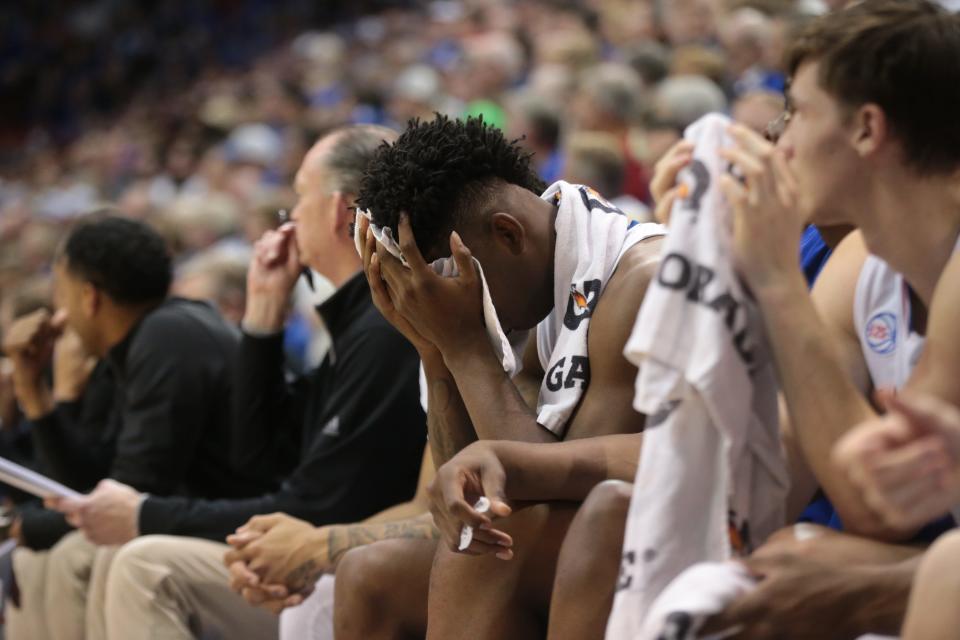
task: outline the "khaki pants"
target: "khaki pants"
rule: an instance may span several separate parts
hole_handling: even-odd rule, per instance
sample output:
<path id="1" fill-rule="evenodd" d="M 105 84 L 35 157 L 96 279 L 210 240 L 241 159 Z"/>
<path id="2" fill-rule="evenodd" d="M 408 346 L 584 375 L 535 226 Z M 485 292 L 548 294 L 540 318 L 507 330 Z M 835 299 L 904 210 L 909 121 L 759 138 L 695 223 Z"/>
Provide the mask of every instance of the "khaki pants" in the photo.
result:
<path id="1" fill-rule="evenodd" d="M 97 547 L 86 540 L 80 532 L 71 532 L 48 551 L 37 552 L 24 548 L 15 549 L 13 559 L 14 572 L 20 591 L 20 608 L 8 602 L 5 609 L 6 622 L 6 639 L 13 640 L 104 640 L 105 634 L 102 617 L 106 581 L 111 559 L 117 549 L 110 547 Z"/>
<path id="2" fill-rule="evenodd" d="M 278 639 L 278 618 L 271 613 L 249 605 L 229 588 L 229 574 L 222 561 L 227 545 L 191 538 L 164 536 L 145 536 L 131 542 L 121 548 L 113 560 L 106 586 L 106 619 L 107 637 L 111 640 L 186 640 L 199 637 L 229 640 Z"/>

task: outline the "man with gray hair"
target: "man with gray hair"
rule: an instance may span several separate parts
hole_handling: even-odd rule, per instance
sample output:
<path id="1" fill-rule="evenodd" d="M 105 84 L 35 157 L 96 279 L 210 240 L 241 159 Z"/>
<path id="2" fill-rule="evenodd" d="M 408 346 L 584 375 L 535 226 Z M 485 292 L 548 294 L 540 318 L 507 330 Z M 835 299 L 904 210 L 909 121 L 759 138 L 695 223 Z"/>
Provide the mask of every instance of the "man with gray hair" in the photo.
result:
<path id="1" fill-rule="evenodd" d="M 256 244 L 247 279 L 248 297 L 237 373 L 236 406 L 236 465 L 279 480 L 275 492 L 245 499 L 216 500 L 146 496 L 113 481 L 101 486 L 87 499 L 82 530 L 94 542 L 123 545 L 110 567 L 103 613 L 108 639 L 220 637 L 277 638 L 279 620 L 268 611 L 248 606 L 230 587 L 224 555 L 231 548 L 222 541 L 256 515 L 283 512 L 317 525 L 361 520 L 414 496 L 426 434 L 425 417 L 418 400 L 418 359 L 415 349 L 374 308 L 352 237 L 353 201 L 366 165 L 378 146 L 396 134 L 380 127 L 358 126 L 336 130 L 323 138 L 308 152 L 293 184 L 299 198 L 290 222 L 264 235 Z M 282 355 L 283 329 L 291 292 L 305 265 L 330 280 L 337 291 L 317 308 L 333 340 L 329 354 L 317 369 L 290 385 L 285 381 Z M 298 578 L 300 589 L 310 589 L 318 576 L 305 569 Z M 134 514 L 122 515 L 124 505 L 133 503 Z M 120 526 L 132 516 L 133 528 Z"/>
<path id="2" fill-rule="evenodd" d="M 727 102 L 722 90 L 711 79 L 698 75 L 678 75 L 668 77 L 657 88 L 654 102 L 656 117 L 661 123 L 669 123 L 680 132 L 704 115 L 713 112 L 724 112 L 727 107 Z"/>

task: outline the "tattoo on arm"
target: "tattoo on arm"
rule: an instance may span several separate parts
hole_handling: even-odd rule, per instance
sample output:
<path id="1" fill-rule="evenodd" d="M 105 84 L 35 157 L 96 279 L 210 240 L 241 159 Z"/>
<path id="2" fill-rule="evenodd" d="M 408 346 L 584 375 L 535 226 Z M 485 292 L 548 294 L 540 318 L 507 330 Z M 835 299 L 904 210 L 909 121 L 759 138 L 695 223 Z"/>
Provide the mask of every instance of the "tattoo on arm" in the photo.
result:
<path id="1" fill-rule="evenodd" d="M 428 513 L 413 519 L 379 524 L 357 524 L 344 527 L 332 527 L 328 545 L 330 566 L 335 567 L 345 553 L 351 549 L 383 540 L 394 539 L 416 539 L 435 540 L 439 539 L 439 532 L 433 523 L 432 518 Z"/>
<path id="2" fill-rule="evenodd" d="M 468 415 L 454 383 L 451 379 L 440 378 L 431 380 L 429 390 L 428 415 L 428 430 L 432 452 L 436 466 L 439 467 L 455 455 L 459 451 L 477 439 Z"/>
<path id="3" fill-rule="evenodd" d="M 315 584 L 323 572 L 322 567 L 318 566 L 315 560 L 309 559 L 291 572 L 288 576 L 286 581 L 292 591 L 301 591 Z"/>

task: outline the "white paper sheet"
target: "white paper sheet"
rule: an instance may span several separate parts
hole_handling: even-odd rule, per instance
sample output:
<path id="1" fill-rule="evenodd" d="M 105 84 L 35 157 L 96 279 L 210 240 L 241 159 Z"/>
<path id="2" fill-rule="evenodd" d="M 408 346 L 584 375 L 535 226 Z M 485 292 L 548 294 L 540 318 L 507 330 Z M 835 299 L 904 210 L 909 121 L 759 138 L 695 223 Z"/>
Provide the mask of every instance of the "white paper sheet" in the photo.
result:
<path id="1" fill-rule="evenodd" d="M 10 485 L 41 498 L 52 497 L 65 497 L 76 498 L 82 495 L 66 486 L 7 459 L 0 457 L 0 480 Z"/>

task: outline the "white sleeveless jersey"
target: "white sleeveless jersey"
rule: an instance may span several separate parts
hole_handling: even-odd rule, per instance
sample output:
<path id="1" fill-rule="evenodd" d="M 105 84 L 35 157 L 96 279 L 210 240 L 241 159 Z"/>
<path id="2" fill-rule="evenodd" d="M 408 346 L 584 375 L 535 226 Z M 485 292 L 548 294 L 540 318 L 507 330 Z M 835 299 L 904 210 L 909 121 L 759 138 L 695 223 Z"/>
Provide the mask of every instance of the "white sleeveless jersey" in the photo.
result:
<path id="1" fill-rule="evenodd" d="M 921 355 L 925 338 L 911 329 L 912 312 L 908 285 L 902 276 L 880 258 L 870 255 L 866 259 L 857 282 L 854 303 L 854 318 L 855 326 L 874 389 L 900 389 L 906 384 Z M 960 238 L 954 251 L 960 250 Z"/>
<path id="2" fill-rule="evenodd" d="M 635 245 L 647 239 L 666 235 L 666 227 L 657 223 L 638 223 L 630 227 L 619 251 L 610 269 L 610 275 L 614 272 L 624 254 Z M 549 364 L 556 346 L 560 332 L 559 323 L 551 322 L 551 316 L 536 326 L 536 336 L 539 358 L 541 366 L 545 372 L 549 370 Z M 603 289 L 607 283 L 603 281 L 602 285 Z"/>

